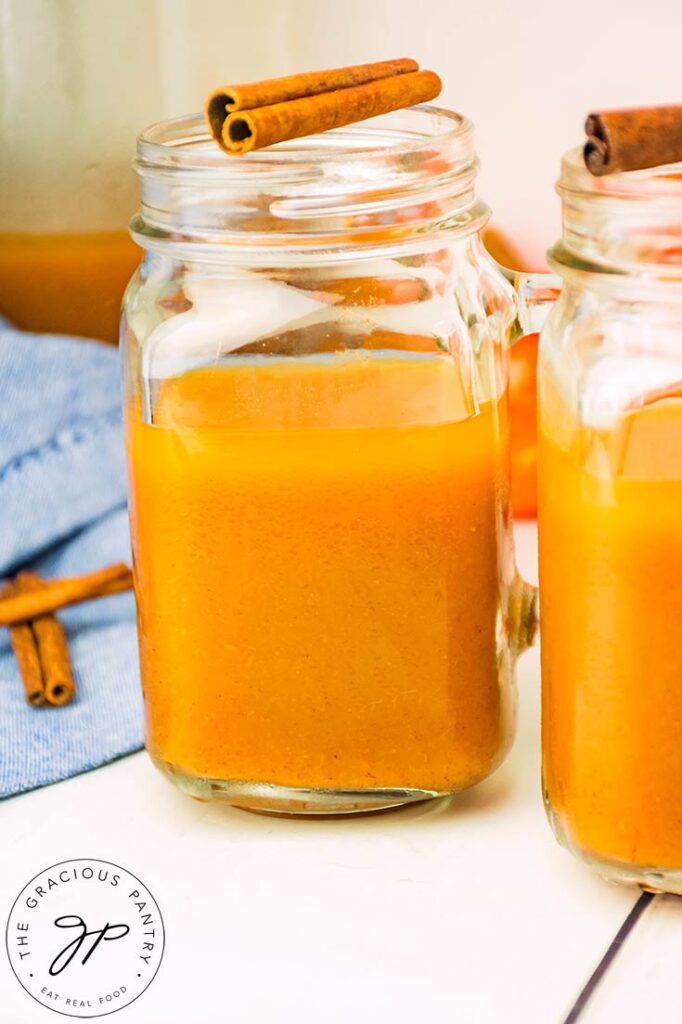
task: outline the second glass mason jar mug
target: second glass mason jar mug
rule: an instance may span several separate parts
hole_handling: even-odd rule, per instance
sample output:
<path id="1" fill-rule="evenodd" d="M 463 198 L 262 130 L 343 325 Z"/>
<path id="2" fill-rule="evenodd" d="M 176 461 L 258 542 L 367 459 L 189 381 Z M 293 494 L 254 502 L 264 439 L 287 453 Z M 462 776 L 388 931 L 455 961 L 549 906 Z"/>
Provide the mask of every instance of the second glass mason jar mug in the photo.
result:
<path id="1" fill-rule="evenodd" d="M 549 255 L 563 279 L 562 295 L 543 329 L 540 364 L 540 588 L 542 612 L 543 756 L 544 792 L 551 822 L 559 839 L 613 881 L 634 882 L 648 888 L 682 893 L 682 379 L 682 165 L 593 179 L 577 150 L 565 158 L 559 190 L 563 200 L 564 239 Z"/>
<path id="2" fill-rule="evenodd" d="M 516 575 L 510 529 L 506 398 L 508 341 L 520 332 L 518 299 L 479 239 L 489 211 L 473 195 L 477 164 L 469 121 L 442 110 L 415 108 L 236 159 L 219 152 L 198 116 L 154 126 L 141 136 L 137 153 L 143 204 L 131 227 L 146 256 L 127 292 L 123 325 L 131 518 L 148 748 L 155 763 L 189 794 L 271 812 L 346 813 L 383 808 L 451 793 L 482 780 L 500 763 L 512 739 L 514 715 L 513 661 L 534 633 L 535 592 Z"/>

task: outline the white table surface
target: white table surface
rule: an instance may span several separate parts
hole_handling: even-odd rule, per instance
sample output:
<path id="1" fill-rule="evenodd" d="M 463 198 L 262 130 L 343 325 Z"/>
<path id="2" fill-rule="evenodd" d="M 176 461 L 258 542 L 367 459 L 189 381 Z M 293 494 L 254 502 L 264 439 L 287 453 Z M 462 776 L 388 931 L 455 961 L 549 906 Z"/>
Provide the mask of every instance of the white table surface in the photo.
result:
<path id="1" fill-rule="evenodd" d="M 363 819 L 314 821 L 280 820 L 193 801 L 172 789 L 142 753 L 64 783 L 11 799 L 0 805 L 0 913 L 4 920 L 18 891 L 38 871 L 65 858 L 92 857 L 117 862 L 140 877 L 156 896 L 166 923 L 166 952 L 157 978 L 139 1000 L 108 1019 L 134 1024 L 209 1024 L 214 1021 L 311 1024 L 453 1022 L 464 1024 L 561 1024 L 637 899 L 637 892 L 609 886 L 556 845 L 544 817 L 539 785 L 539 658 L 535 649 L 519 662 L 520 720 L 516 744 L 505 764 L 490 780 L 444 805 L 423 806 Z M 646 1024 L 682 1020 L 682 902 L 658 897 L 647 908 L 579 1018 L 581 1024 Z M 24 993 L 0 952 L 0 1021 L 13 1024 L 59 1020 Z M 524 524 L 516 530 L 520 566 L 534 576 L 535 528 Z"/>

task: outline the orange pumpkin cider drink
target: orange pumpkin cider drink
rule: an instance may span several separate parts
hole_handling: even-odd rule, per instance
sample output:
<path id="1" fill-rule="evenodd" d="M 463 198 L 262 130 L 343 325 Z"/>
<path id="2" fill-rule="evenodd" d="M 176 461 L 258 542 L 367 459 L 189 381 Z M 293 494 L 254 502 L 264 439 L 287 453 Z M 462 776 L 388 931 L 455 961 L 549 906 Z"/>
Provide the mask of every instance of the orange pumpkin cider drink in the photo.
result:
<path id="1" fill-rule="evenodd" d="M 235 357 L 161 382 L 150 423 L 132 411 L 127 424 L 142 674 L 147 711 L 147 742 L 154 759 L 182 780 L 237 780 L 288 787 L 354 790 L 400 788 L 432 794 L 468 787 L 489 773 L 505 752 L 510 711 L 498 674 L 499 567 L 497 538 L 507 501 L 507 478 L 503 460 L 504 402 L 483 404 L 476 415 L 468 414 L 455 363 L 445 355 L 359 351 L 301 358 Z"/>
<path id="2" fill-rule="evenodd" d="M 235 157 L 223 153 L 196 116 L 152 126 L 137 141 L 142 205 L 130 228 L 146 255 L 126 294 L 122 329 L 132 536 L 148 750 L 157 765 L 177 786 L 193 796 L 273 813 L 342 814 L 378 810 L 452 793 L 484 780 L 502 760 L 514 736 L 515 658 L 532 640 L 536 626 L 536 594 L 516 574 L 509 510 L 508 346 L 522 324 L 513 288 L 480 243 L 489 210 L 473 194 L 476 165 L 471 124 L 460 115 L 428 108 L 412 108 Z"/>
<path id="3" fill-rule="evenodd" d="M 543 417 L 540 457 L 541 566 L 544 784 L 551 817 L 560 836 L 593 862 L 621 866 L 621 878 L 639 877 L 638 869 L 682 869 L 682 743 L 682 653 L 680 644 L 682 616 L 682 397 L 663 397 L 623 415 L 610 430 L 572 424 L 571 413 L 549 394 Z"/>

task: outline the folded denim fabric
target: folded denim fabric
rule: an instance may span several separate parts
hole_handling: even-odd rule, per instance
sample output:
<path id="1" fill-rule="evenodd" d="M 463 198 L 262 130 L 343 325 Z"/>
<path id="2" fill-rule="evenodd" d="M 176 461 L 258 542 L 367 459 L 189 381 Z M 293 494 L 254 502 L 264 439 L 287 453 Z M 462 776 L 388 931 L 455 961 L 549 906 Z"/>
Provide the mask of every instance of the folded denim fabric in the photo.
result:
<path id="1" fill-rule="evenodd" d="M 120 398 L 119 353 L 104 344 L 57 336 L 23 334 L 0 320 L 0 578 L 28 566 L 47 577 L 80 574 L 117 561 L 130 561 Z M 64 779 L 141 748 L 142 722 L 134 601 L 129 592 L 66 609 L 58 614 L 67 632 L 77 692 L 74 702 L 61 708 L 27 706 L 7 630 L 0 630 L 0 798 Z"/>

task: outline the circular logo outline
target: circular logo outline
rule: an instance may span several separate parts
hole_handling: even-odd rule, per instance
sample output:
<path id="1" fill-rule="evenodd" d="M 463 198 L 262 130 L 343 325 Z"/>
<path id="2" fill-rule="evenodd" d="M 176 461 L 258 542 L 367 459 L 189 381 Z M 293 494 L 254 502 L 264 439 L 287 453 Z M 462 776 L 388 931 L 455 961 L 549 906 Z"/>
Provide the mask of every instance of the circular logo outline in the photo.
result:
<path id="1" fill-rule="evenodd" d="M 157 975 L 164 957 L 166 942 L 166 931 L 164 919 L 158 902 L 148 886 L 131 871 L 114 862 L 95 857 L 75 857 L 57 862 L 42 869 L 24 884 L 9 910 L 5 930 L 5 943 L 7 958 L 13 974 L 21 987 L 37 1004 L 54 1012 L 72 1019 L 93 1019 L 111 1015 L 127 1008 L 139 999 L 147 990 Z M 43 1002 L 27 988 L 16 971 L 10 949 L 9 931 L 13 913 L 23 894 L 40 877 L 56 868 L 75 864 L 83 861 L 115 868 L 132 878 L 149 894 L 158 912 L 161 925 L 161 948 L 157 965 L 147 983 L 135 997 L 126 1003 L 100 1013 L 81 1015 L 69 1013 Z"/>

